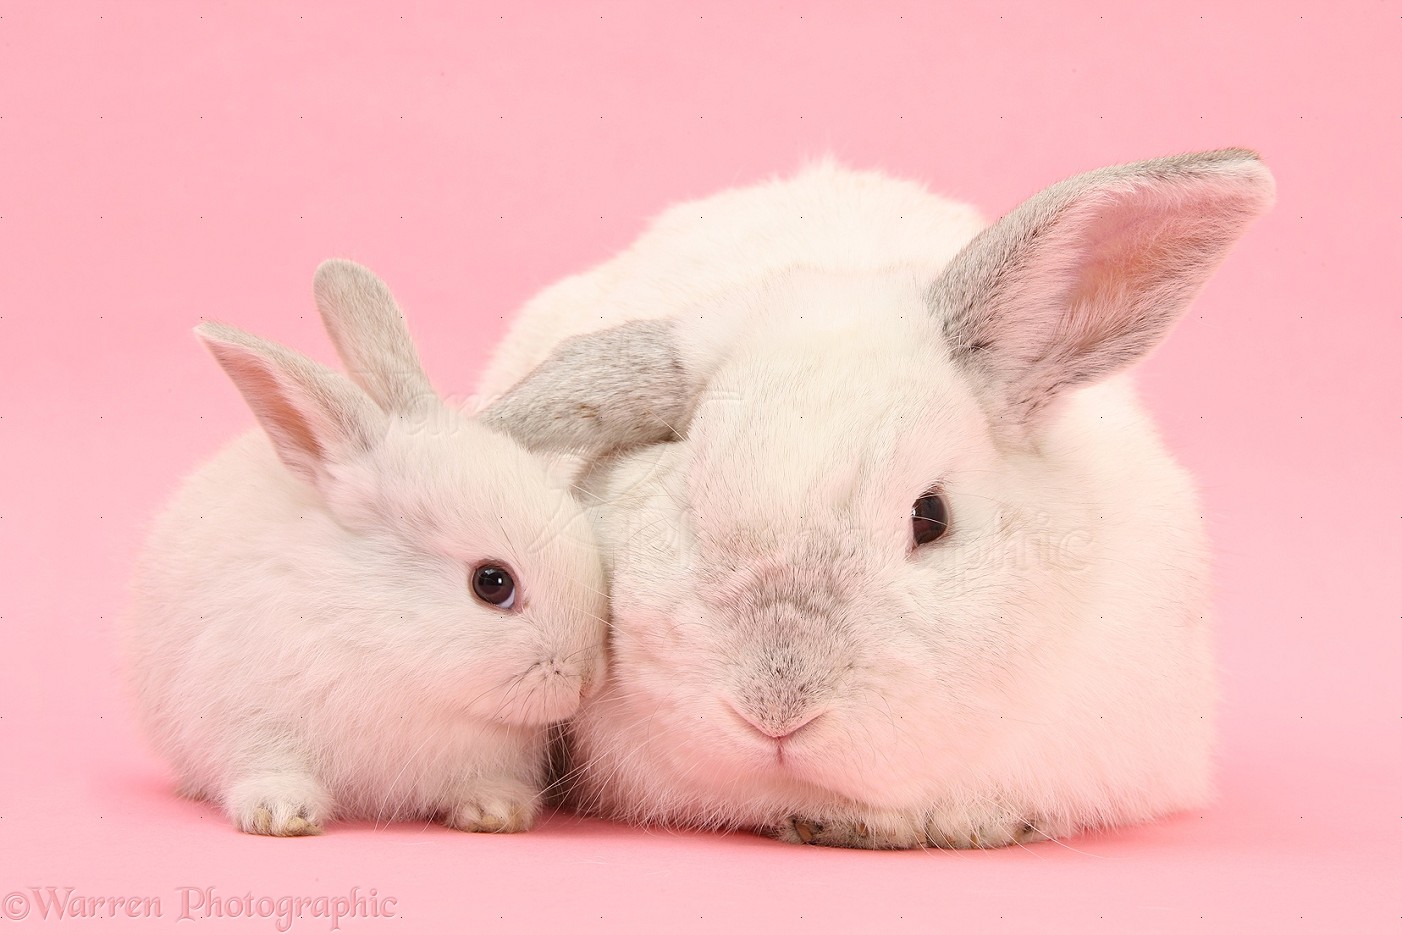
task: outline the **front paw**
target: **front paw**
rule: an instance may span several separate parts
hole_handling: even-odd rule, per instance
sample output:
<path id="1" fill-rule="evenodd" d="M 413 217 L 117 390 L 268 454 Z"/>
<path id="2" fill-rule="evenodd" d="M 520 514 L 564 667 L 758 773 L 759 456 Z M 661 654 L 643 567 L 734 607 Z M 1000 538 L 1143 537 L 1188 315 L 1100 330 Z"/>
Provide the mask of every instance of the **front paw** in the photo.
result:
<path id="1" fill-rule="evenodd" d="M 321 821 L 308 806 L 302 803 L 280 801 L 259 803 L 235 816 L 235 823 L 239 830 L 248 833 L 273 836 L 290 837 L 318 835 L 323 829 Z"/>
<path id="2" fill-rule="evenodd" d="M 512 833 L 530 830 L 539 812 L 541 792 L 518 782 L 495 780 L 478 780 L 464 785 L 455 799 L 442 813 L 441 820 L 447 826 L 461 831 L 485 833 Z"/>
<path id="3" fill-rule="evenodd" d="M 241 832 L 282 837 L 295 837 L 321 834 L 323 821 L 330 809 L 328 796 L 320 785 L 307 776 L 275 774 L 256 777 L 237 783 L 228 796 L 227 807 L 234 824 Z"/>
<path id="4" fill-rule="evenodd" d="M 928 848 L 973 849 L 1027 844 L 1051 838 L 1051 833 L 1039 822 L 1001 815 L 946 811 L 936 811 L 922 816 L 906 818 L 820 819 L 792 816 L 767 830 L 770 836 L 788 843 L 835 847 L 884 850 Z"/>
<path id="5" fill-rule="evenodd" d="M 889 843 L 882 843 L 885 836 L 873 834 L 871 828 L 864 822 L 841 819 L 818 820 L 791 816 L 766 831 L 770 836 L 787 843 L 834 847 L 869 849 L 887 849 L 914 846 Z"/>
<path id="6" fill-rule="evenodd" d="M 1028 844 L 1051 839 L 1053 835 L 1045 822 L 1020 816 L 971 812 L 936 812 L 924 820 L 924 831 L 928 846 L 949 849 L 983 849 Z"/>

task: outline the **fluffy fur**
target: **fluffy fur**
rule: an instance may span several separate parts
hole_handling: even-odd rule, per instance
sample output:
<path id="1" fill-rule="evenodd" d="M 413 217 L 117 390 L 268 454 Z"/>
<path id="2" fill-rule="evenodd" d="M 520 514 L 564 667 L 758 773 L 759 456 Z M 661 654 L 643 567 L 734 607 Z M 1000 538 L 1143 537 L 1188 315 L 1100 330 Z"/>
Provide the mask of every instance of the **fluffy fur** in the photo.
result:
<path id="1" fill-rule="evenodd" d="M 224 325 L 203 325 L 196 331 L 248 401 L 263 428 L 242 436 L 193 474 L 157 521 L 136 574 L 125 636 L 126 668 L 143 725 L 180 777 L 183 793 L 220 804 L 243 831 L 277 835 L 315 834 L 332 817 L 384 820 L 431 818 L 468 831 L 516 831 L 531 826 L 546 779 L 547 726 L 575 713 L 583 691 L 602 678 L 606 604 L 596 545 L 576 503 L 522 447 L 442 403 L 429 386 L 393 298 L 373 273 L 344 261 L 327 261 L 315 275 L 316 300 L 336 345 L 360 385 L 299 355 Z M 505 562 L 517 579 L 517 605 L 506 611 L 476 601 L 469 581 L 474 566 Z"/>
<path id="2" fill-rule="evenodd" d="M 695 387 L 693 399 L 657 398 L 654 412 L 687 417 L 639 445 L 636 433 L 576 446 L 610 572 L 613 624 L 608 682 L 573 722 L 570 795 L 581 810 L 643 822 L 760 830 L 796 842 L 875 848 L 997 846 L 1148 819 L 1207 799 L 1215 690 L 1206 594 L 1207 558 L 1196 495 L 1119 373 L 1160 341 L 1248 223 L 1273 201 L 1273 179 L 1253 153 L 1228 149 L 1098 170 L 1055 185 L 986 229 L 974 211 L 907 183 L 825 164 L 786 179 L 671 208 L 622 256 L 546 290 L 526 307 L 480 386 L 490 396 L 525 378 L 519 393 L 552 396 L 557 419 L 570 420 L 569 398 L 600 406 L 597 381 L 564 365 L 585 333 L 596 356 L 635 342 L 639 322 L 669 321 L 672 346 L 649 359 L 681 363 L 686 380 L 640 373 L 644 385 Z M 911 537 L 911 504 L 931 487 L 944 491 L 953 518 L 949 535 L 917 549 Z"/>

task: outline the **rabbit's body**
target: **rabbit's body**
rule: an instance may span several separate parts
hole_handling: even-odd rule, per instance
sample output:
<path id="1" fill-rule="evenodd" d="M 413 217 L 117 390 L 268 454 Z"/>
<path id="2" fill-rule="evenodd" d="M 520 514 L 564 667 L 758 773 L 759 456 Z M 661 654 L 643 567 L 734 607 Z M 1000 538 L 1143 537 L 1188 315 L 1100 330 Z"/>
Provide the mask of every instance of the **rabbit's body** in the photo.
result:
<path id="1" fill-rule="evenodd" d="M 629 250 L 592 273 L 566 280 L 529 303 L 483 382 L 488 396 L 527 376 L 495 409 L 548 449 L 564 425 L 631 425 L 615 445 L 584 445 L 583 489 L 594 501 L 610 579 L 613 621 L 609 678 L 572 725 L 571 796 L 581 809 L 639 821 L 766 830 L 787 840 L 863 847 L 994 846 L 1134 821 L 1201 804 L 1209 794 L 1214 685 L 1201 514 L 1191 482 L 1165 450 L 1120 370 L 1156 343 L 1246 223 L 1270 202 L 1271 178 L 1250 153 L 1224 151 L 1098 171 L 1051 188 L 981 234 L 975 213 L 903 183 L 822 166 L 796 178 L 672 208 Z M 512 393 L 562 400 L 548 419 L 515 404 Z M 635 447 L 641 425 L 660 443 Z"/>
<path id="2" fill-rule="evenodd" d="M 268 429 L 242 435 L 193 474 L 156 522 L 136 575 L 125 640 L 126 662 L 139 714 L 155 745 L 179 774 L 183 792 L 221 804 L 242 830 L 279 834 L 313 833 L 329 816 L 379 820 L 434 819 L 469 830 L 520 830 L 532 823 L 546 779 L 547 726 L 570 716 L 602 666 L 603 581 L 592 536 L 566 492 L 551 486 L 537 457 L 432 398 L 384 413 L 343 377 L 230 329 L 200 330 Z M 500 610 L 473 599 L 471 569 L 488 561 L 515 569 L 521 604 Z M 345 263 L 323 278 L 346 277 L 361 291 L 373 290 Z M 323 301 L 333 315 L 342 304 L 331 284 Z M 361 438 L 345 439 L 345 426 L 366 422 Z M 374 383 L 360 358 L 358 376 Z"/>

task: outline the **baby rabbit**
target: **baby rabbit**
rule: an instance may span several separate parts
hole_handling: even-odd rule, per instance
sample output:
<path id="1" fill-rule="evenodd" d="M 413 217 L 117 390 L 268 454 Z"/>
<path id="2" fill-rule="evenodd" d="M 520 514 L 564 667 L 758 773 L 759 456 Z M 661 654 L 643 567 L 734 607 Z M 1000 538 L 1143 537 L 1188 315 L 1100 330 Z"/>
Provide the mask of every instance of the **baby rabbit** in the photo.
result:
<path id="1" fill-rule="evenodd" d="M 433 393 L 391 294 L 369 270 L 334 259 L 318 268 L 313 289 L 322 318 L 356 383 L 310 360 L 226 325 L 204 323 L 195 331 L 243 395 L 262 427 L 239 438 L 192 475 L 155 524 L 134 582 L 124 648 L 131 685 L 144 727 L 180 776 L 183 793 L 219 804 L 241 831 L 282 836 L 316 834 L 330 817 L 384 821 L 431 818 L 466 831 L 520 831 L 531 827 L 546 779 L 548 726 L 574 715 L 584 692 L 602 678 L 606 602 L 597 546 L 569 492 L 551 484 L 540 462 L 512 441 L 447 406 Z"/>
<path id="2" fill-rule="evenodd" d="M 485 395 L 505 394 L 491 414 L 540 452 L 568 444 L 586 458 L 581 484 L 595 498 L 612 599 L 610 674 L 571 727 L 572 799 L 581 810 L 638 821 L 760 830 L 788 841 L 869 848 L 1001 846 L 1141 820 L 1201 804 L 1208 796 L 1215 685 L 1206 595 L 1208 562 L 1194 485 L 1165 449 L 1122 372 L 1157 346 L 1247 226 L 1273 202 L 1274 180 L 1253 152 L 1227 149 L 1100 169 L 1051 186 L 985 229 L 974 210 L 882 176 L 821 165 L 795 177 L 674 207 L 620 257 L 547 290 L 526 307 L 480 387 Z"/>

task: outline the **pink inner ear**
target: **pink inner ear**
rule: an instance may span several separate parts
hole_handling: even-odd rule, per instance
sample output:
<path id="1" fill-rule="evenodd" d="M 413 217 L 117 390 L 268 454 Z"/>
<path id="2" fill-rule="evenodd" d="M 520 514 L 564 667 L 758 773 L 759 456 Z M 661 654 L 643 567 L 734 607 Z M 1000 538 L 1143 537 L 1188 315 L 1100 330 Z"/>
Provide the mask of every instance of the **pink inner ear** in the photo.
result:
<path id="1" fill-rule="evenodd" d="M 1077 344 L 1094 345 L 1163 311 L 1156 306 L 1179 299 L 1184 291 L 1193 291 L 1210 271 L 1223 233 L 1212 220 L 1214 213 L 1207 198 L 1187 199 L 1159 193 L 1147 198 L 1142 190 L 1101 205 L 1086 225 L 1080 271 L 1069 297 L 1068 329 L 1077 336 Z M 1192 210 L 1195 201 L 1202 210 Z"/>
<path id="2" fill-rule="evenodd" d="M 226 365 L 238 374 L 237 380 L 247 400 L 285 459 L 290 455 L 316 463 L 325 463 L 325 452 L 317 435 L 303 413 L 289 401 L 285 388 L 265 366 L 240 354 L 231 354 L 226 359 Z"/>
<path id="3" fill-rule="evenodd" d="M 1182 234 L 1174 228 L 1184 228 L 1182 216 L 1157 210 L 1160 205 L 1118 201 L 1099 212 L 1089 226 L 1085 240 L 1083 274 L 1078 292 L 1085 299 L 1093 301 L 1095 296 L 1108 290 L 1151 288 L 1155 280 L 1163 278 L 1175 266 L 1171 258 L 1182 250 L 1173 246 L 1182 241 Z"/>

